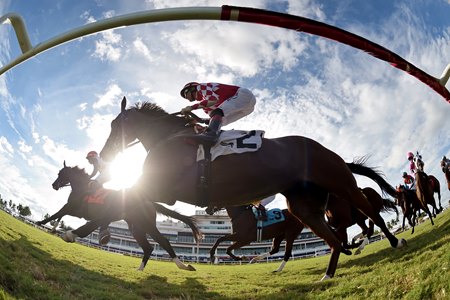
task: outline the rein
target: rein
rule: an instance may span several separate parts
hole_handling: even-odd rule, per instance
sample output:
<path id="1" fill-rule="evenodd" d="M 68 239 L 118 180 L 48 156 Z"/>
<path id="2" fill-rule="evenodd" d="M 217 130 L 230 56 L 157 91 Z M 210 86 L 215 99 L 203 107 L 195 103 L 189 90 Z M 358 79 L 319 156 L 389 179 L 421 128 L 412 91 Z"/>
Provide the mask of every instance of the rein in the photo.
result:
<path id="1" fill-rule="evenodd" d="M 201 118 L 195 114 L 191 112 L 189 112 L 185 115 L 188 115 L 193 119 L 199 123 L 208 124 L 209 124 L 209 121 L 210 120 Z M 168 115 L 156 118 L 156 119 L 151 120 L 151 122 L 156 122 L 168 117 L 171 116 L 183 115 L 180 110 L 177 112 L 168 114 Z M 126 149 L 140 143 L 140 141 L 139 140 L 135 140 L 124 147 L 124 149 Z"/>

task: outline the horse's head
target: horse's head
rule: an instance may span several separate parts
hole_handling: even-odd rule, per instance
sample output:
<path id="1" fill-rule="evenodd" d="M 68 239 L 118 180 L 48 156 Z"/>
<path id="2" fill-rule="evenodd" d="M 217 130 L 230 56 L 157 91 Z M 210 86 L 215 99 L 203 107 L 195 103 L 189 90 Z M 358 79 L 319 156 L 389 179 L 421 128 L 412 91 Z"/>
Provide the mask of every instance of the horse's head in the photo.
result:
<path id="1" fill-rule="evenodd" d="M 121 111 L 115 119 L 111 123 L 111 130 L 106 142 L 103 148 L 100 152 L 100 157 L 106 161 L 109 161 L 113 160 L 116 154 L 124 150 L 130 143 L 136 139 L 136 135 L 134 126 L 129 122 L 132 112 L 126 109 L 126 97 L 123 97 L 121 104 Z"/>
<path id="2" fill-rule="evenodd" d="M 126 110 L 127 100 L 124 96 L 121 103 L 121 111 L 117 117 L 111 122 L 111 132 L 103 148 L 100 152 L 100 157 L 106 161 L 110 161 L 114 159 L 115 155 L 128 147 L 131 143 L 137 139 L 142 143 L 148 151 L 150 146 L 156 144 L 169 136 L 186 129 L 186 124 L 187 120 L 183 117 L 178 117 L 172 114 L 169 114 L 156 104 L 146 102 L 139 104 L 132 108 Z M 193 132 L 193 126 L 190 126 L 190 127 Z"/>
<path id="3" fill-rule="evenodd" d="M 63 187 L 65 186 L 72 185 L 72 189 L 75 182 L 75 186 L 78 181 L 89 182 L 89 176 L 84 170 L 77 167 L 68 167 L 65 162 L 64 160 L 63 167 L 60 171 L 59 171 L 57 179 L 54 181 L 52 185 L 53 189 L 58 190 Z"/>
<path id="4" fill-rule="evenodd" d="M 57 190 L 62 187 L 67 186 L 70 184 L 70 167 L 67 167 L 65 162 L 64 160 L 63 167 L 60 171 L 59 171 L 57 179 L 54 181 L 52 185 L 53 189 Z"/>

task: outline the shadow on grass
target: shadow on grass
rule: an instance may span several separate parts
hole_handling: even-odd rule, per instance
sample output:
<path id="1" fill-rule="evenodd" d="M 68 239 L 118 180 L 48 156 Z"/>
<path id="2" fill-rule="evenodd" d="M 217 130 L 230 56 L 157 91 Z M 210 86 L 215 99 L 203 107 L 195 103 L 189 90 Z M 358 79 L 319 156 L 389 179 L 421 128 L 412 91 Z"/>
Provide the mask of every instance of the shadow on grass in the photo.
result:
<path id="1" fill-rule="evenodd" d="M 207 291 L 207 287 L 194 279 L 188 278 L 181 284 L 168 283 L 167 278 L 153 275 L 137 283 L 129 282 L 104 274 L 90 270 L 67 260 L 57 260 L 50 254 L 38 248 L 35 244 L 30 242 L 23 234 L 20 238 L 13 241 L 6 241 L 0 238 L 0 286 L 12 297 L 27 299 L 156 299 L 178 298 L 221 299 L 220 295 L 211 291 Z M 95 257 L 92 262 L 95 263 Z"/>

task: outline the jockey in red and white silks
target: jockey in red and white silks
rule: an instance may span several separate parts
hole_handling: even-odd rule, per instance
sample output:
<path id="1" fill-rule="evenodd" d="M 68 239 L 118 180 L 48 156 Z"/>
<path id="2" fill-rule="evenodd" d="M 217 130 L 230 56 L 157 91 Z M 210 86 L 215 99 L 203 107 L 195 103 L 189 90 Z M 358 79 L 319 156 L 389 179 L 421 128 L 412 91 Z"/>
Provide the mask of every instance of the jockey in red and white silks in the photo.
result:
<path id="1" fill-rule="evenodd" d="M 184 86 L 180 92 L 181 96 L 189 101 L 200 101 L 184 108 L 180 111 L 185 114 L 193 110 L 202 109 L 211 117 L 209 128 L 200 140 L 214 143 L 217 139 L 221 126 L 232 123 L 253 112 L 256 102 L 256 98 L 250 90 L 237 86 L 218 83 L 202 83 L 190 82 Z"/>

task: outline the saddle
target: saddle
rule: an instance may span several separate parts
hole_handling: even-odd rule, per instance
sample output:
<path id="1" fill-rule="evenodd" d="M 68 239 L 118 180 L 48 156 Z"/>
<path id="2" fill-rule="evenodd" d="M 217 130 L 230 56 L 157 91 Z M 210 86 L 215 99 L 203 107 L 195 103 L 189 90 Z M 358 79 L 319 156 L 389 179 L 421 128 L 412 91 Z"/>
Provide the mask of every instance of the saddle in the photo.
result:
<path id="1" fill-rule="evenodd" d="M 225 155 L 258 151 L 262 144 L 262 139 L 265 132 L 258 130 L 245 131 L 235 130 L 231 130 L 227 131 L 223 131 L 220 135 L 218 141 L 214 146 L 198 144 L 197 157 L 198 166 L 197 177 L 198 206 L 203 207 L 207 207 L 206 212 L 211 215 L 214 213 L 214 208 L 209 206 L 209 185 L 211 174 L 211 162 L 218 157 Z"/>
<path id="2" fill-rule="evenodd" d="M 85 196 L 83 200 L 88 204 L 101 204 L 101 205 L 105 204 L 105 201 L 107 197 L 111 191 L 103 188 L 99 188 L 92 193 L 89 193 L 89 194 Z"/>

